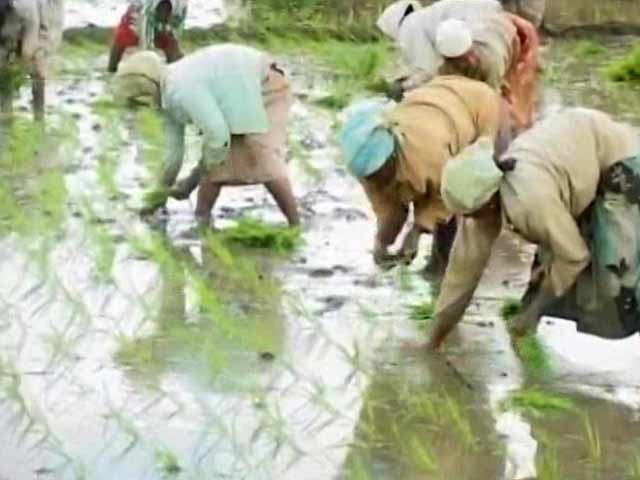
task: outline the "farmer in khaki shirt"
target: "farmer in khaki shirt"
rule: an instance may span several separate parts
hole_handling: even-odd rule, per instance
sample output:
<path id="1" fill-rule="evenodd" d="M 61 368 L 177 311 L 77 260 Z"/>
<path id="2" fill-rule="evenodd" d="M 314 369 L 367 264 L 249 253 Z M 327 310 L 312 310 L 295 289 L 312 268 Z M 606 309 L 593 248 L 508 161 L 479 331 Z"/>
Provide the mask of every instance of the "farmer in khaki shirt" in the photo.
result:
<path id="1" fill-rule="evenodd" d="M 440 243 L 441 249 L 436 248 L 431 259 L 440 263 L 434 267 L 442 269 L 446 264 L 448 253 L 447 242 L 438 242 L 438 234 L 447 237 L 442 233 L 452 216 L 443 203 L 440 194 L 441 175 L 445 164 L 482 136 L 497 138 L 500 128 L 508 129 L 508 108 L 497 93 L 484 83 L 457 76 L 442 76 L 423 86 L 407 93 L 400 104 L 373 102 L 365 102 L 351 108 L 341 138 L 345 161 L 350 171 L 361 183 L 370 201 L 377 219 L 377 231 L 374 244 L 374 260 L 378 263 L 393 262 L 414 257 L 419 235 L 424 232 L 435 232 L 436 246 Z M 395 241 L 407 221 L 410 205 L 414 210 L 415 224 L 407 237 L 399 256 L 391 255 L 387 250 Z"/>

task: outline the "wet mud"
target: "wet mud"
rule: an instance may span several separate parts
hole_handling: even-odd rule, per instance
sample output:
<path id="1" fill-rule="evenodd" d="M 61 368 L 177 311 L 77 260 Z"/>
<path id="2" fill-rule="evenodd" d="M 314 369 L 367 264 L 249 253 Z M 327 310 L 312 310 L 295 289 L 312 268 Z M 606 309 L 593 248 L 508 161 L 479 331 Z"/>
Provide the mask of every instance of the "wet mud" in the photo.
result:
<path id="1" fill-rule="evenodd" d="M 3 160 L 2 194 L 9 206 L 0 217 L 0 406 L 0 479 L 158 479 L 162 478 L 279 479 L 631 479 L 640 476 L 638 337 L 613 343 L 578 334 L 570 322 L 547 318 L 537 335 L 550 367 L 542 376 L 534 374 L 514 350 L 499 312 L 504 299 L 519 296 L 526 284 L 532 248 L 513 235 L 503 236 L 468 314 L 442 355 L 429 355 L 408 345 L 425 337 L 409 314 L 411 305 L 429 300 L 438 286 L 421 276 L 430 239 L 424 238 L 419 259 L 410 268 L 381 271 L 372 264 L 371 251 L 374 224 L 363 192 L 341 165 L 335 140 L 339 115 L 307 103 L 322 78 L 302 60 L 285 56 L 281 60 L 292 77 L 296 98 L 291 125 L 291 173 L 302 209 L 304 245 L 289 255 L 223 244 L 215 233 L 201 234 L 194 229 L 193 200 L 168 203 L 168 214 L 143 223 L 135 213 L 143 191 L 150 185 L 163 137 L 151 114 L 115 109 L 107 100 L 106 51 L 67 50 L 49 87 L 48 126 L 54 141 L 43 144 L 20 165 Z M 609 58 L 577 55 L 581 43 L 553 40 L 546 52 L 544 112 L 575 104 L 598 107 L 640 125 L 637 90 L 594 81 L 594 74 Z M 278 225 L 285 222 L 262 186 L 224 189 L 215 212 L 215 227 L 222 230 L 246 213 Z M 12 135 L 36 135 L 18 120 L 27 115 L 29 99 L 25 90 L 16 104 L 18 121 L 2 123 L 4 153 Z M 541 392 L 543 399 L 528 408 L 509 402 L 514 393 Z M 608 52 L 621 53 L 637 38 L 627 37 L 606 41 Z M 194 163 L 199 137 L 191 131 L 189 162 Z"/>

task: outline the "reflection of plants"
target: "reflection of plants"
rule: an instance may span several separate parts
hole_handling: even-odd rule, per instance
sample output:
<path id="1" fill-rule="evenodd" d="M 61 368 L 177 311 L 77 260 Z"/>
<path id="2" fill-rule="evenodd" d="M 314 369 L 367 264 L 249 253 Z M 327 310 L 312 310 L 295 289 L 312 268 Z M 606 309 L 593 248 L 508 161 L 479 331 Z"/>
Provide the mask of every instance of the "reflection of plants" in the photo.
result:
<path id="1" fill-rule="evenodd" d="M 569 399 L 547 392 L 537 389 L 524 389 L 513 393 L 503 404 L 503 408 L 510 409 L 514 408 L 539 417 L 549 414 L 555 413 L 572 412 L 575 408 L 574 404 Z"/>
<path id="2" fill-rule="evenodd" d="M 583 424 L 584 430 L 584 442 L 591 464 L 595 467 L 601 466 L 602 461 L 602 447 L 599 432 L 597 427 L 593 425 L 589 417 L 585 415 Z"/>
<path id="3" fill-rule="evenodd" d="M 640 480 L 640 456 L 636 455 L 638 456 L 635 456 L 629 468 L 629 474 L 632 480 Z"/>
<path id="4" fill-rule="evenodd" d="M 564 480 L 559 463 L 557 452 L 551 445 L 545 445 L 541 454 L 537 458 L 536 460 L 537 480 Z"/>

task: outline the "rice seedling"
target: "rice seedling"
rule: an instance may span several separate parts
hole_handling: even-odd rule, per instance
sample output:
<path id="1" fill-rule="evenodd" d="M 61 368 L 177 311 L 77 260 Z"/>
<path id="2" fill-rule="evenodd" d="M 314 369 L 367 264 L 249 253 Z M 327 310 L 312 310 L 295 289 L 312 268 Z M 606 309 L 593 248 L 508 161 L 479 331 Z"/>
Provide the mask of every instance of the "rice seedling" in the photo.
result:
<path id="1" fill-rule="evenodd" d="M 542 449 L 542 453 L 537 456 L 536 460 L 537 480 L 562 480 L 566 477 L 563 476 L 557 452 L 551 445 L 545 445 Z"/>
<path id="2" fill-rule="evenodd" d="M 588 457 L 593 467 L 597 468 L 597 467 L 601 466 L 603 459 L 602 443 L 601 442 L 598 428 L 590 421 L 592 420 L 585 414 L 583 422 L 584 435 L 583 438 L 584 445 L 587 451 Z"/>
<path id="3" fill-rule="evenodd" d="M 143 141 L 142 150 L 142 157 L 147 167 L 153 178 L 159 178 L 161 174 L 163 161 L 162 154 L 164 150 L 164 131 L 161 118 L 156 110 L 151 108 L 142 108 L 136 111 L 136 124 L 140 135 Z"/>
<path id="4" fill-rule="evenodd" d="M 501 317 L 507 322 L 511 320 L 521 312 L 522 308 L 522 303 L 519 299 L 513 298 L 508 298 L 504 300 L 502 305 L 500 309 Z"/>
<path id="5" fill-rule="evenodd" d="M 409 451 L 408 458 L 412 466 L 422 472 L 433 472 L 437 471 L 437 461 L 434 454 L 429 449 L 427 444 L 416 435 L 412 435 L 408 441 L 404 440 L 406 447 Z"/>
<path id="6" fill-rule="evenodd" d="M 409 315 L 410 319 L 415 321 L 419 327 L 423 327 L 429 323 L 433 319 L 435 312 L 435 306 L 432 300 L 430 300 L 417 303 L 409 306 Z"/>
<path id="7" fill-rule="evenodd" d="M 301 231 L 297 228 L 287 228 L 271 226 L 257 219 L 245 216 L 239 219 L 234 227 L 224 229 L 221 233 L 222 239 L 226 242 L 233 243 L 253 248 L 260 248 L 272 250 L 278 253 L 288 253 L 294 251 L 302 245 Z"/>
<path id="8" fill-rule="evenodd" d="M 571 412 L 575 410 L 575 406 L 571 400 L 553 393 L 540 390 L 536 388 L 517 390 L 507 399 L 502 403 L 502 408 L 507 409 L 516 409 L 536 417 L 540 417 L 551 414 L 558 414 Z"/>
<path id="9" fill-rule="evenodd" d="M 534 334 L 529 334 L 515 340 L 515 346 L 516 352 L 523 364 L 524 369 L 530 374 L 534 376 L 546 376 L 551 373 L 552 367 L 550 359 L 545 347 Z"/>
<path id="10" fill-rule="evenodd" d="M 610 63 L 604 70 L 604 72 L 607 78 L 615 82 L 636 82 L 640 81 L 640 47 L 636 46 L 629 54 Z"/>
<path id="11" fill-rule="evenodd" d="M 167 476 L 176 476 L 182 472 L 182 468 L 179 463 L 177 456 L 171 451 L 167 449 L 160 449 L 156 451 L 156 462 L 161 471 Z"/>
<path id="12" fill-rule="evenodd" d="M 633 459 L 630 466 L 629 467 L 629 475 L 632 480 L 640 480 L 640 455 L 636 455 Z"/>

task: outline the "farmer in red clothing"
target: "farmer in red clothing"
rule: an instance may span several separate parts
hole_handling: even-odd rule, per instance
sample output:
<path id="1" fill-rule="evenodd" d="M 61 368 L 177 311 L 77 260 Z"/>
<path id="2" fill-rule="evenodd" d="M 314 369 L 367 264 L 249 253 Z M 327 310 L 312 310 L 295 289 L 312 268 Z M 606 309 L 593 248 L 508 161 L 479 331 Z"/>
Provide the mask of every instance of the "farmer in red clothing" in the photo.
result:
<path id="1" fill-rule="evenodd" d="M 115 72 L 126 50 L 130 48 L 139 48 L 145 50 L 156 48 L 162 50 L 165 54 L 167 62 L 171 63 L 183 57 L 177 38 L 183 28 L 186 15 L 187 5 L 187 0 L 135 0 L 129 7 L 116 28 L 108 66 L 109 72 Z"/>

